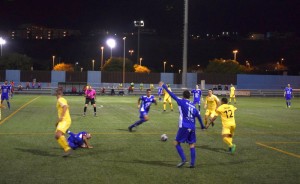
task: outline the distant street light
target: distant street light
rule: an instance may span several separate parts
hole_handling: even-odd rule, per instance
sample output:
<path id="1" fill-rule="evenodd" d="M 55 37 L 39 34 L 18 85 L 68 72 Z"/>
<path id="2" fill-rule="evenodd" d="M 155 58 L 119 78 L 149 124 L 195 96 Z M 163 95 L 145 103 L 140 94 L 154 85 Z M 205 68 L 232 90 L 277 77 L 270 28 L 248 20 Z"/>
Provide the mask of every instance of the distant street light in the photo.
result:
<path id="1" fill-rule="evenodd" d="M 126 37 L 123 37 L 124 45 L 124 50 L 123 63 L 123 84 L 122 86 L 124 89 L 125 85 L 124 87 L 125 81 L 125 48 L 126 50 L 125 45 Z"/>
<path id="2" fill-rule="evenodd" d="M 246 61 L 246 67 L 250 68 L 250 64 L 249 61 Z"/>
<path id="3" fill-rule="evenodd" d="M 130 56 L 131 54 L 131 57 L 134 52 L 134 50 L 129 50 Z"/>
<path id="4" fill-rule="evenodd" d="M 138 21 L 134 21 L 134 26 L 138 28 L 138 46 L 137 50 L 138 48 L 137 53 L 137 63 L 140 57 L 139 55 L 140 53 L 140 28 L 143 27 L 144 27 L 144 21 L 142 20 Z"/>
<path id="5" fill-rule="evenodd" d="M 281 58 L 281 66 L 283 64 L 284 58 Z"/>
<path id="6" fill-rule="evenodd" d="M 234 57 L 234 61 L 236 61 L 236 56 L 238 52 L 238 50 L 233 50 Z"/>
<path id="7" fill-rule="evenodd" d="M 138 60 L 140 61 L 140 66 L 142 66 L 142 62 L 143 58 L 142 57 Z"/>
<path id="8" fill-rule="evenodd" d="M 2 37 L 0 37 L 0 41 L 1 49 L 1 58 L 2 56 L 2 46 L 7 43 L 6 42 Z"/>
<path id="9" fill-rule="evenodd" d="M 174 65 L 172 63 L 170 66 L 172 69 L 172 73 L 174 73 Z"/>
<path id="10" fill-rule="evenodd" d="M 167 62 L 166 61 L 162 62 L 164 63 L 164 74 L 165 72 L 165 66 Z"/>
<path id="11" fill-rule="evenodd" d="M 82 73 L 83 69 L 81 66 L 81 71 Z"/>
<path id="12" fill-rule="evenodd" d="M 94 66 L 95 60 L 92 60 L 92 69 L 94 72 Z"/>
<path id="13" fill-rule="evenodd" d="M 103 68 L 103 52 L 104 48 L 105 47 L 101 46 L 101 67 L 100 69 L 102 72 Z"/>
<path id="14" fill-rule="evenodd" d="M 75 64 L 75 71 L 77 71 L 77 68 L 79 63 L 77 61 Z"/>
<path id="15" fill-rule="evenodd" d="M 181 69 L 178 70 L 179 74 L 181 73 Z"/>
<path id="16" fill-rule="evenodd" d="M 107 43 L 107 44 L 111 49 L 111 59 L 112 57 L 112 50 L 116 45 L 116 41 L 114 39 L 110 38 L 111 39 L 108 39 L 106 43 Z"/>
<path id="17" fill-rule="evenodd" d="M 51 70 L 54 70 L 55 62 L 55 56 L 53 54 L 52 58 L 53 64 L 53 69 Z"/>

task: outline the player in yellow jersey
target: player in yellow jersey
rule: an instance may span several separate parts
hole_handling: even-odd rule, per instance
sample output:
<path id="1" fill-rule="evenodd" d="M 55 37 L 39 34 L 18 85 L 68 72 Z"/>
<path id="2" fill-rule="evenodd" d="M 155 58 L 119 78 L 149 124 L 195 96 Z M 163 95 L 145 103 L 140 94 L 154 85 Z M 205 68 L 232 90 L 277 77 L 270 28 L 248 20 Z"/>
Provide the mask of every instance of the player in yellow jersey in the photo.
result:
<path id="1" fill-rule="evenodd" d="M 166 107 L 167 101 L 169 103 L 171 111 L 173 111 L 173 107 L 171 97 L 167 91 L 165 90 L 163 90 L 164 97 L 163 102 L 163 110 L 166 111 Z M 171 91 L 170 85 L 168 84 L 167 83 L 168 90 Z"/>
<path id="2" fill-rule="evenodd" d="M 69 146 L 66 138 L 64 135 L 69 128 L 71 124 L 71 119 L 69 111 L 69 107 L 66 99 L 64 98 L 63 97 L 63 90 L 60 88 L 59 87 L 56 91 L 57 101 L 56 107 L 58 112 L 58 119 L 56 124 L 56 128 L 55 137 L 59 145 L 63 148 L 65 153 L 64 152 L 63 157 L 66 157 L 71 155 L 71 150 L 70 146 Z"/>
<path id="3" fill-rule="evenodd" d="M 232 143 L 235 130 L 236 126 L 235 119 L 235 111 L 238 109 L 232 105 L 228 105 L 228 99 L 226 98 L 222 98 L 221 101 L 221 105 L 216 109 L 217 114 L 221 116 L 222 126 L 223 126 L 222 130 L 222 134 L 223 140 L 228 146 L 229 148 L 229 152 L 234 153 L 236 148 L 236 145 Z M 217 116 L 214 116 L 211 120 L 210 118 L 210 123 L 205 127 L 208 128 L 211 123 L 213 123 Z"/>
<path id="4" fill-rule="evenodd" d="M 235 86 L 234 88 L 233 84 L 231 84 L 230 91 L 230 96 L 229 103 L 231 103 L 232 98 L 235 104 L 236 103 L 235 92 Z"/>
<path id="5" fill-rule="evenodd" d="M 216 110 L 220 103 L 220 102 L 217 96 L 216 96 L 212 94 L 212 90 L 208 90 L 208 95 L 205 100 L 205 101 L 204 109 L 206 109 L 205 116 L 205 120 L 204 118 L 205 122 L 204 122 L 206 126 L 207 124 L 209 116 L 211 118 L 213 118 L 216 114 L 215 110 Z M 212 122 L 212 126 L 214 125 Z"/>

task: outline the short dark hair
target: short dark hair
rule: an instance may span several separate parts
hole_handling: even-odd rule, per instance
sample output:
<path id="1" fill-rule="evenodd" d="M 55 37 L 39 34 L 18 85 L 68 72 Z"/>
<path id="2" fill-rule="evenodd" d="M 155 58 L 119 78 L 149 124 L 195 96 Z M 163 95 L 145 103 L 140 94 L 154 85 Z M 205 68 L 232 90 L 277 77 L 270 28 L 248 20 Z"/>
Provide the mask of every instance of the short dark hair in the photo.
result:
<path id="1" fill-rule="evenodd" d="M 189 90 L 185 90 L 184 92 L 183 90 L 183 97 L 187 99 L 189 99 L 191 94 L 190 95 L 190 91 Z"/>
<path id="2" fill-rule="evenodd" d="M 225 105 L 226 104 L 228 103 L 228 99 L 224 97 L 224 98 L 221 99 L 221 103 L 222 101 Z"/>
<path id="3" fill-rule="evenodd" d="M 63 88 L 59 87 L 58 89 L 57 87 L 56 94 L 57 95 L 58 95 L 62 96 L 63 94 Z"/>
<path id="4" fill-rule="evenodd" d="M 151 93 L 151 89 L 146 89 L 146 92 L 150 91 Z"/>

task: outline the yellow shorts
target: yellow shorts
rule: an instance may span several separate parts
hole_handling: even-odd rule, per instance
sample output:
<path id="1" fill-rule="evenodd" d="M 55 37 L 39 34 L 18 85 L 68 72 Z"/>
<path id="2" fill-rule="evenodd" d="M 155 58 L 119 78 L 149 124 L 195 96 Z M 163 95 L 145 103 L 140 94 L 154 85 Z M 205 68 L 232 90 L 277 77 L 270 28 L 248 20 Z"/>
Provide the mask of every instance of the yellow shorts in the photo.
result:
<path id="1" fill-rule="evenodd" d="M 68 121 L 62 120 L 64 121 L 60 121 L 57 126 L 56 131 L 57 132 L 58 131 L 62 131 L 60 132 L 66 133 L 66 131 L 70 128 L 71 122 L 72 121 Z"/>
<path id="2" fill-rule="evenodd" d="M 165 96 L 163 102 L 165 103 L 169 102 L 167 103 L 172 103 L 171 98 L 172 97 L 165 98 Z"/>
<path id="3" fill-rule="evenodd" d="M 232 137 L 234 134 L 234 130 L 235 132 L 236 125 L 231 125 L 233 126 L 227 126 L 222 128 L 222 135 L 227 134 L 231 134 Z"/>
<path id="4" fill-rule="evenodd" d="M 218 116 L 218 114 L 214 111 L 216 110 L 211 110 L 207 109 L 205 113 L 205 116 L 209 116 L 211 118 L 215 117 L 213 116 Z"/>
<path id="5" fill-rule="evenodd" d="M 234 95 L 230 94 L 230 98 L 235 98 L 235 95 L 233 94 Z"/>

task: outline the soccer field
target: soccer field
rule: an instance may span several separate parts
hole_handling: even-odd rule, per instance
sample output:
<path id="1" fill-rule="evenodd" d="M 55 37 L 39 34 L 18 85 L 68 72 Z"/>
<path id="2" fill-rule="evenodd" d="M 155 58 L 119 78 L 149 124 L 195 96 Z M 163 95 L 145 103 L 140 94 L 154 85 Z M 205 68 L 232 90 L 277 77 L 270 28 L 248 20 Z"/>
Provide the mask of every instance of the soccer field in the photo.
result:
<path id="1" fill-rule="evenodd" d="M 84 98 L 80 96 L 65 96 L 69 103 L 72 120 L 71 131 L 76 132 L 85 130 L 92 133 L 91 145 L 94 149 L 79 149 L 74 151 L 71 157 L 65 158 L 61 156 L 63 152 L 54 138 L 55 124 L 57 117 L 55 96 L 15 95 L 11 101 L 11 109 L 2 109 L 2 119 L 0 123 L 0 183 L 5 184 L 74 183 L 109 183 L 113 184 L 124 183 L 132 184 L 137 183 L 151 184 L 200 183 L 300 183 L 300 99 L 292 99 L 292 108 L 286 109 L 284 98 L 256 98 L 245 97 L 237 98 L 237 106 L 236 117 L 237 128 L 233 141 L 237 146 L 235 155 L 226 153 L 227 148 L 221 137 L 221 128 L 220 119 L 218 118 L 214 127 L 204 131 L 197 129 L 196 159 L 196 167 L 192 169 L 175 167 L 181 161 L 172 142 L 177 131 L 178 111 L 174 101 L 174 112 L 163 112 L 161 101 L 156 107 L 153 103 L 149 114 L 150 120 L 140 126 L 133 132 L 128 132 L 127 127 L 138 119 L 139 115 L 137 105 L 138 96 L 100 96 L 97 100 L 97 107 L 98 117 L 94 117 L 92 106 L 88 107 L 87 116 L 83 117 Z M 160 135 L 164 133 L 168 134 L 169 140 L 165 142 L 160 142 Z M 188 145 L 182 145 L 189 160 L 189 152 Z M 204 117 L 203 107 L 200 114 Z"/>

